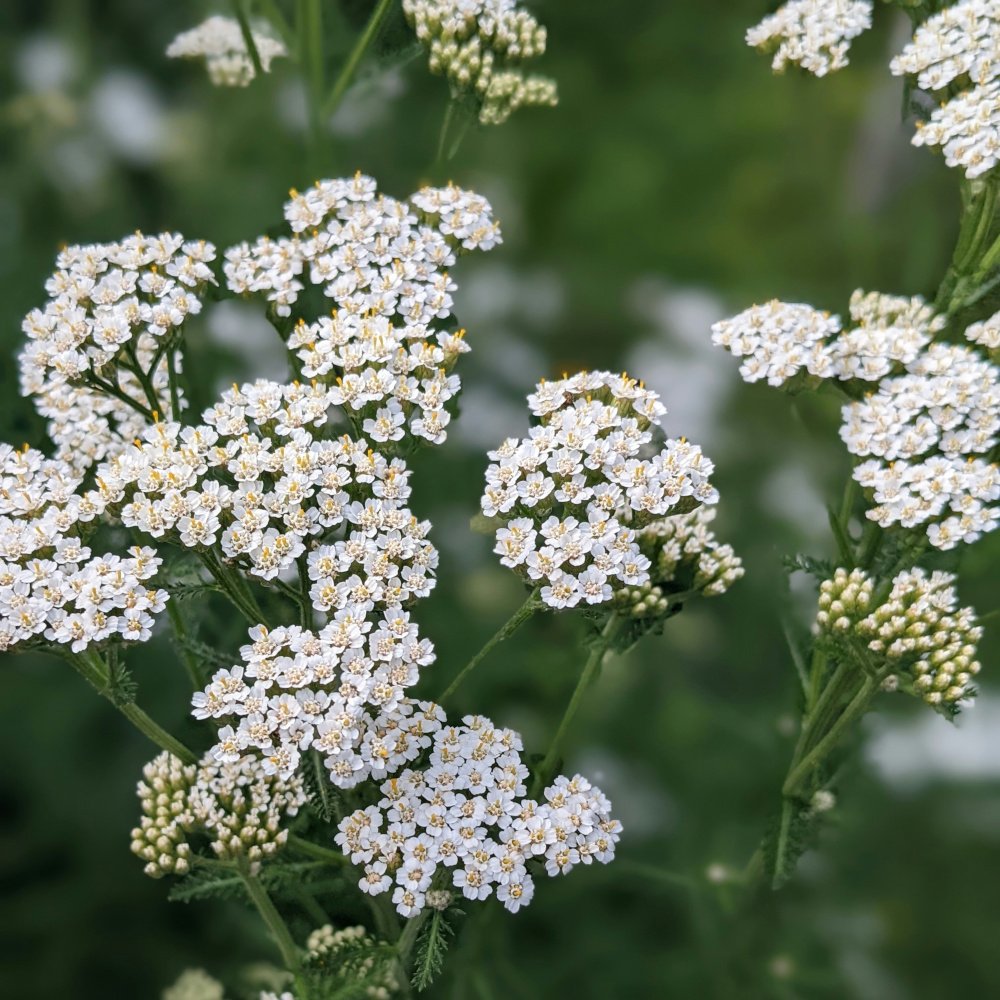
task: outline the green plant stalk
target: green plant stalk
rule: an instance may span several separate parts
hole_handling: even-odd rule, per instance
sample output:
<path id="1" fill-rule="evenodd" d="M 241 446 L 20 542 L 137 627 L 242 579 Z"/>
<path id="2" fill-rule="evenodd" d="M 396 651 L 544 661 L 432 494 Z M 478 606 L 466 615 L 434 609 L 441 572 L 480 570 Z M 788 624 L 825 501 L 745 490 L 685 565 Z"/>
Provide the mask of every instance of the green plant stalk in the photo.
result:
<path id="1" fill-rule="evenodd" d="M 257 0 L 264 16 L 275 29 L 289 50 L 294 50 L 294 33 L 290 25 L 282 13 L 275 0 Z"/>
<path id="2" fill-rule="evenodd" d="M 555 735 L 543 760 L 536 771 L 531 791 L 531 797 L 536 798 L 551 779 L 558 759 L 562 744 L 571 725 L 582 704 L 587 691 L 599 674 L 602 663 L 613 639 L 624 624 L 624 619 L 613 613 L 598 639 L 591 650 Z"/>
<path id="3" fill-rule="evenodd" d="M 249 895 L 264 922 L 267 926 L 280 952 L 286 968 L 295 976 L 299 989 L 296 994 L 304 998 L 306 994 L 302 990 L 299 973 L 301 968 L 301 963 L 298 949 L 286 923 L 278 911 L 266 890 L 257 877 L 253 875 L 241 864 L 238 870 Z"/>
<path id="4" fill-rule="evenodd" d="M 324 74 L 323 29 L 321 0 L 298 0 L 297 9 L 298 58 L 304 77 L 307 99 L 310 166 L 315 176 L 321 173 L 323 148 L 324 143 L 322 97 L 324 86 Z"/>
<path id="5" fill-rule="evenodd" d="M 156 745 L 174 755 L 186 764 L 195 764 L 198 760 L 197 755 L 157 723 L 134 702 L 123 704 L 115 701 L 108 689 L 109 675 L 109 668 L 102 658 L 95 652 L 87 651 L 79 654 L 69 654 L 66 658 L 75 669 L 138 730 Z"/>
<path id="6" fill-rule="evenodd" d="M 315 843 L 307 839 L 294 834 L 290 834 L 287 842 L 288 846 L 302 853 L 325 863 L 341 867 L 349 865 L 349 860 L 346 856 L 339 852 Z"/>
<path id="7" fill-rule="evenodd" d="M 322 114 L 328 118 L 335 112 L 352 81 L 364 56 L 377 37 L 379 31 L 393 4 L 393 0 L 379 0 L 379 1 L 362 33 L 357 40 L 322 107 Z"/>
<path id="8" fill-rule="evenodd" d="M 498 645 L 510 637 L 541 608 L 542 604 L 538 597 L 538 591 L 534 590 L 525 601 L 487 642 L 472 658 L 436 700 L 440 704 L 453 694 L 481 661 Z"/>
<path id="9" fill-rule="evenodd" d="M 166 609 L 177 644 L 183 664 L 194 689 L 199 690 L 204 686 L 205 680 L 193 654 L 184 643 L 189 634 L 177 601 L 172 598 L 166 601 Z"/>
<path id="10" fill-rule="evenodd" d="M 404 969 L 408 969 L 409 959 L 421 928 L 431 912 L 428 907 L 417 915 L 407 920 L 397 941 L 396 948 L 399 960 Z"/>
<path id="11" fill-rule="evenodd" d="M 242 35 L 246 49 L 251 61 L 256 78 L 262 76 L 264 72 L 260 57 L 247 15 L 243 0 L 231 0 L 231 5 Z"/>

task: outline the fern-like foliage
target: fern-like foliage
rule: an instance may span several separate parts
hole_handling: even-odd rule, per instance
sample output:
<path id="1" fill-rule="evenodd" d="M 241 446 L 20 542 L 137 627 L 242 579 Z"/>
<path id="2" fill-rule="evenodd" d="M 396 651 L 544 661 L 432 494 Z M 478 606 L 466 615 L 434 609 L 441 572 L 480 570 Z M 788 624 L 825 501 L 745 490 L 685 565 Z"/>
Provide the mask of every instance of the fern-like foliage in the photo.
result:
<path id="1" fill-rule="evenodd" d="M 447 951 L 455 932 L 453 926 L 443 912 L 435 910 L 421 931 L 416 944 L 411 984 L 416 991 L 422 992 L 428 988 L 442 969 Z"/>

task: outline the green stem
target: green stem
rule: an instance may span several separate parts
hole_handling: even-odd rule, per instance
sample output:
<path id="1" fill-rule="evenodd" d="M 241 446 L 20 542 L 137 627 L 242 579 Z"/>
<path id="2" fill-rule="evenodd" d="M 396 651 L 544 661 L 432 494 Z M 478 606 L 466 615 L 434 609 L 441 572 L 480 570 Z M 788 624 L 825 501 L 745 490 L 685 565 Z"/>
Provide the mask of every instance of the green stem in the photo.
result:
<path id="1" fill-rule="evenodd" d="M 188 634 L 182 613 L 175 599 L 168 599 L 166 608 L 180 655 L 194 689 L 199 690 L 204 687 L 205 680 L 193 654 L 186 644 Z"/>
<path id="2" fill-rule="evenodd" d="M 409 958 L 420 930 L 431 911 L 425 908 L 420 914 L 407 920 L 397 942 L 396 947 L 399 960 L 406 970 Z"/>
<path id="3" fill-rule="evenodd" d="M 294 33 L 289 23 L 282 13 L 275 0 L 257 0 L 264 16 L 278 33 L 288 49 L 294 49 Z"/>
<path id="4" fill-rule="evenodd" d="M 489 653 L 496 646 L 511 636 L 542 607 L 536 589 L 501 627 L 472 658 L 437 699 L 437 703 L 441 704 L 454 693 L 466 678 Z"/>
<path id="5" fill-rule="evenodd" d="M 147 420 L 152 421 L 153 417 L 152 411 L 130 396 L 118 387 L 91 372 L 86 379 L 93 387 L 112 396 L 143 415 Z"/>
<path id="6" fill-rule="evenodd" d="M 868 521 L 855 560 L 857 567 L 868 570 L 874 560 L 882 543 L 884 534 L 880 526 L 873 521 Z"/>
<path id="7" fill-rule="evenodd" d="M 171 416 L 174 421 L 181 421 L 181 410 L 177 371 L 176 366 L 177 356 L 177 352 L 171 351 L 168 357 L 167 364 L 168 381 L 171 404 Z"/>
<path id="8" fill-rule="evenodd" d="M 297 977 L 301 966 L 299 952 L 286 923 L 281 916 L 263 885 L 256 876 L 250 874 L 242 865 L 239 870 L 244 884 L 250 897 L 270 932 L 281 954 L 286 968 Z"/>
<path id="9" fill-rule="evenodd" d="M 839 717 L 815 745 L 789 773 L 783 786 L 782 793 L 788 798 L 796 795 L 802 783 L 836 746 L 847 728 L 865 713 L 872 698 L 878 688 L 878 680 L 868 677 Z"/>
<path id="10" fill-rule="evenodd" d="M 264 71 L 244 5 L 243 0 L 231 0 L 231 4 L 243 38 L 245 46 L 253 67 L 255 77 L 263 77 Z"/>
<path id="11" fill-rule="evenodd" d="M 457 102 L 452 96 L 447 104 L 439 135 L 435 159 L 435 166 L 440 166 L 445 162 L 447 149 L 447 139 L 454 117 L 457 106 Z"/>
<path id="12" fill-rule="evenodd" d="M 335 112 L 351 82 L 365 54 L 374 41 L 387 15 L 393 4 L 393 0 L 379 0 L 366 26 L 349 55 L 322 108 L 323 115 L 329 117 Z"/>
<path id="13" fill-rule="evenodd" d="M 174 755 L 187 765 L 197 763 L 198 758 L 192 751 L 157 723 L 133 702 L 125 703 L 116 701 L 108 687 L 110 676 L 109 668 L 97 652 L 86 651 L 79 654 L 70 654 L 65 658 L 102 696 L 118 709 L 125 718 L 154 744 Z"/>
<path id="14" fill-rule="evenodd" d="M 536 798 L 551 779 L 559 756 L 562 744 L 575 716 L 579 710 L 588 689 L 598 675 L 605 655 L 614 637 L 621 628 L 624 620 L 613 614 L 592 649 L 568 704 L 552 742 L 543 760 L 536 771 L 532 786 L 531 797 Z"/>
<path id="15" fill-rule="evenodd" d="M 350 864 L 349 859 L 339 851 L 324 847 L 309 840 L 294 834 L 290 834 L 287 841 L 288 846 L 304 854 L 326 863 L 342 867 Z"/>
<path id="16" fill-rule="evenodd" d="M 324 83 L 323 29 L 321 0 L 297 0 L 298 52 L 304 75 L 308 100 L 308 114 L 311 168 L 315 175 L 322 171 L 322 157 L 324 141 L 322 98 Z"/>

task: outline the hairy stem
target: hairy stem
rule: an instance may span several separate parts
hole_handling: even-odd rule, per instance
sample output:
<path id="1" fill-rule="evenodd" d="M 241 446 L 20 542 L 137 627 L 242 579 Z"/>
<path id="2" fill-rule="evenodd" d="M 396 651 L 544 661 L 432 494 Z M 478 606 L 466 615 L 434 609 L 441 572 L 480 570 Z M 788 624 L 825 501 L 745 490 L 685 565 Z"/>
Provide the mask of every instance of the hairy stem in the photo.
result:
<path id="1" fill-rule="evenodd" d="M 498 645 L 510 637 L 542 607 L 537 590 L 534 590 L 525 601 L 487 642 L 472 658 L 436 700 L 440 704 L 455 692 L 467 677 L 484 658 Z"/>

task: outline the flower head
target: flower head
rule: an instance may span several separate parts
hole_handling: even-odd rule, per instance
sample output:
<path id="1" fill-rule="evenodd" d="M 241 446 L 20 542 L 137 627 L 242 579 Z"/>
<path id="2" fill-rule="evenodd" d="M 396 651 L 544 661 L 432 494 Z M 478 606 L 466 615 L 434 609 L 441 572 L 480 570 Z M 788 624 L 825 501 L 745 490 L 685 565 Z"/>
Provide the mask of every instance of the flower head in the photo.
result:
<path id="1" fill-rule="evenodd" d="M 204 59 L 211 82 L 218 86 L 247 86 L 256 76 L 255 68 L 239 23 L 234 19 L 213 15 L 196 27 L 181 33 L 171 42 L 166 51 L 168 58 Z M 287 56 L 287 51 L 283 43 L 260 30 L 252 30 L 252 37 L 264 73 L 269 72 L 271 63 L 275 58 Z"/>

